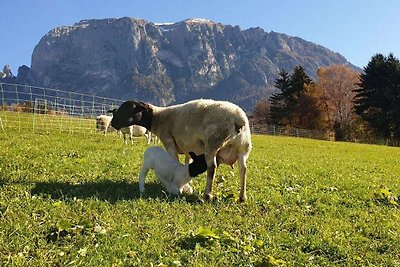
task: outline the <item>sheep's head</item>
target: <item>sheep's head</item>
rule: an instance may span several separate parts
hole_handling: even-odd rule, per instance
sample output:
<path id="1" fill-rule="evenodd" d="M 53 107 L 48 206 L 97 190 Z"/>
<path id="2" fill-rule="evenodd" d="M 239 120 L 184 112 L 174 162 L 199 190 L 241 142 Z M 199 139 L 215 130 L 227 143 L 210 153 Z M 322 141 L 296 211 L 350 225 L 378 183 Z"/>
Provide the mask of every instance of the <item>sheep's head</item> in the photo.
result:
<path id="1" fill-rule="evenodd" d="M 111 126 L 118 130 L 124 127 L 127 127 L 131 125 L 139 125 L 143 126 L 149 130 L 150 130 L 152 121 L 152 109 L 149 104 L 143 102 L 129 101 L 125 101 L 118 109 L 110 110 L 113 114 L 113 118 L 111 121 Z"/>
<path id="2" fill-rule="evenodd" d="M 189 154 L 191 157 L 193 161 L 193 162 L 189 164 L 189 174 L 191 177 L 195 177 L 204 172 L 207 170 L 207 165 L 204 154 L 202 154 L 198 156 L 194 153 L 193 152 L 189 152 Z"/>

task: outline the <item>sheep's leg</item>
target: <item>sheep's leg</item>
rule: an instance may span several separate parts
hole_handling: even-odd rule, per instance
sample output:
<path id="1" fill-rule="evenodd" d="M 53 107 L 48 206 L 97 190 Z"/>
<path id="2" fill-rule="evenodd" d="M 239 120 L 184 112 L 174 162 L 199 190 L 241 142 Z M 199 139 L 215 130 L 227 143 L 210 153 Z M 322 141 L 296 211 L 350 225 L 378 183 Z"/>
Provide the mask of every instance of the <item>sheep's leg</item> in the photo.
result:
<path id="1" fill-rule="evenodd" d="M 141 169 L 139 176 L 139 190 L 142 194 L 145 190 L 145 179 L 147 174 L 149 170 L 149 168 L 147 168 L 144 164 L 143 167 Z"/>
<path id="2" fill-rule="evenodd" d="M 243 202 L 247 199 L 246 190 L 247 171 L 247 167 L 246 163 L 248 155 L 249 154 L 239 154 L 238 157 L 239 172 L 241 181 L 241 188 L 239 198 L 239 202 Z"/>
<path id="3" fill-rule="evenodd" d="M 178 152 L 177 151 L 175 147 L 175 142 L 170 144 L 168 143 L 164 143 L 164 148 L 165 146 L 166 150 L 170 156 L 171 155 L 174 158 L 179 162 Z"/>
<path id="4" fill-rule="evenodd" d="M 216 159 L 214 154 L 212 152 L 211 154 L 213 156 L 208 156 L 209 154 L 206 155 L 207 169 L 207 179 L 206 186 L 204 194 L 204 199 L 207 200 L 211 200 L 212 198 L 212 187 L 213 181 L 215 177 L 216 163 Z"/>
<path id="5" fill-rule="evenodd" d="M 124 144 L 127 144 L 126 138 L 126 134 L 124 133 L 123 132 Z"/>

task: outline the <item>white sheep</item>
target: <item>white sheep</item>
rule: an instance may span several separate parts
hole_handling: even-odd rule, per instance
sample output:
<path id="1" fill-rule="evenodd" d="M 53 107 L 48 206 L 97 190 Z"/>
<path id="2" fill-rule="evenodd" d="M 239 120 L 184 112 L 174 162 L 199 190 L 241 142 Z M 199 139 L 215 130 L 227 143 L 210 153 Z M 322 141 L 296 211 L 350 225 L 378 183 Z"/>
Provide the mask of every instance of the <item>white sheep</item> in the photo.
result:
<path id="1" fill-rule="evenodd" d="M 171 156 L 163 148 L 156 146 L 148 147 L 144 154 L 144 162 L 139 175 L 139 189 L 142 194 L 145 190 L 145 180 L 147 173 L 150 169 L 154 170 L 156 176 L 163 184 L 166 188 L 167 192 L 171 194 L 178 195 L 184 193 L 192 194 L 193 190 L 189 184 L 192 179 L 207 170 L 207 165 L 205 159 L 204 154 L 198 156 L 191 152 L 189 153 L 193 161 L 189 164 L 182 164 Z"/>
<path id="2" fill-rule="evenodd" d="M 111 119 L 112 121 L 112 116 L 104 115 L 100 115 L 96 117 L 96 128 L 99 132 L 100 131 L 104 132 L 105 135 L 107 131 L 111 131 L 113 129 L 110 127 Z"/>
<path id="3" fill-rule="evenodd" d="M 184 153 L 188 158 L 190 150 L 198 155 L 205 154 L 205 158 L 207 165 L 207 182 L 203 197 L 207 200 L 212 198 L 212 183 L 215 176 L 215 172 L 217 164 L 227 164 L 232 166 L 238 160 L 241 185 L 239 200 L 243 202 L 246 198 L 246 175 L 247 169 L 246 162 L 252 147 L 250 130 L 247 116 L 241 108 L 232 103 L 224 101 L 205 100 L 201 99 L 187 102 L 187 103 L 165 107 L 159 107 L 147 103 L 132 101 L 126 101 L 115 111 L 111 124 L 114 128 L 118 129 L 135 124 L 143 126 L 158 136 L 169 154 L 178 160 L 178 153 Z"/>
<path id="4" fill-rule="evenodd" d="M 128 134 L 132 145 L 133 143 L 133 137 L 136 137 L 145 136 L 148 144 L 150 143 L 150 139 L 151 137 L 148 130 L 146 128 L 139 125 L 132 125 L 128 127 L 124 127 L 119 130 L 122 133 L 124 140 L 125 145 L 127 143 L 126 139 L 126 135 Z"/>

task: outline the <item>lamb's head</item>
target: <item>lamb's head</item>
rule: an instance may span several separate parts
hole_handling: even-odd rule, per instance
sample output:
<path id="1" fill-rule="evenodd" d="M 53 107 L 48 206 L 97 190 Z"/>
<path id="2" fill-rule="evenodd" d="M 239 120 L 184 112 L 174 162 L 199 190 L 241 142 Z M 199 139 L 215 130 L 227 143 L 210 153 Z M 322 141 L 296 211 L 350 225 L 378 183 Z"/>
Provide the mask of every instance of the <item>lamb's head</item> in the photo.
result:
<path id="1" fill-rule="evenodd" d="M 198 156 L 194 153 L 193 152 L 189 152 L 189 154 L 191 157 L 193 161 L 193 162 L 189 164 L 189 173 L 190 177 L 195 177 L 204 172 L 207 170 L 207 165 L 204 154 L 202 154 Z"/>
<path id="2" fill-rule="evenodd" d="M 149 130 L 151 129 L 152 118 L 153 110 L 149 104 L 142 102 L 130 101 L 126 101 L 117 109 L 112 110 L 113 116 L 111 123 L 112 127 L 118 130 L 124 127 L 127 127 L 131 125 L 139 125 L 143 126 Z"/>

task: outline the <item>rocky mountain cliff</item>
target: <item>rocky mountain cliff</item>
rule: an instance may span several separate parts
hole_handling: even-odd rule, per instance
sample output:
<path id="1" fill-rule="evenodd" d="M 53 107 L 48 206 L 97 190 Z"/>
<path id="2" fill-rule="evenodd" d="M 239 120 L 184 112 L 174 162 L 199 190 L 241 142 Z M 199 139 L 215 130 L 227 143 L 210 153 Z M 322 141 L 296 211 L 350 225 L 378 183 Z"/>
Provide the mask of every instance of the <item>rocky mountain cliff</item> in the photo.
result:
<path id="1" fill-rule="evenodd" d="M 202 19 L 189 19 L 178 23 L 157 24 L 138 19 L 125 17 L 117 19 L 85 20 L 71 26 L 55 28 L 43 37 L 33 51 L 31 70 L 24 69 L 24 76 L 19 80 L 35 85 L 122 99 L 138 99 L 160 105 L 179 103 L 195 98 L 208 98 L 228 100 L 238 104 L 247 110 L 251 110 L 255 103 L 263 97 L 269 96 L 274 90 L 274 82 L 281 68 L 290 71 L 297 65 L 302 65 L 310 76 L 314 78 L 317 67 L 333 64 L 345 64 L 354 67 L 342 56 L 323 47 L 296 37 L 274 32 L 266 32 L 260 28 L 241 30 L 239 26 L 225 25 Z"/>

